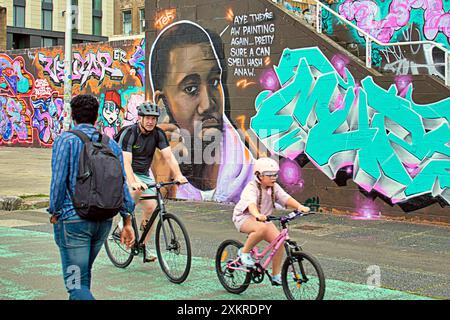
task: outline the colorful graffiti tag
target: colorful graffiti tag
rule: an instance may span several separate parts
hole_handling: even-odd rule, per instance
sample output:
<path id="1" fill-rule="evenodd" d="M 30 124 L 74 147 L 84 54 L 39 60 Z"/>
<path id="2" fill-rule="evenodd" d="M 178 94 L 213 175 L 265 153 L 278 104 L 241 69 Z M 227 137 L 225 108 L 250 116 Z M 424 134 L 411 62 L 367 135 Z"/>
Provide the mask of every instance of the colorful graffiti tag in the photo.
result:
<path id="1" fill-rule="evenodd" d="M 145 83 L 145 38 L 137 45 L 135 50 L 128 62 L 130 66 L 132 71 L 131 74 L 136 75 L 139 79 L 141 83 L 142 87 Z"/>
<path id="2" fill-rule="evenodd" d="M 384 1 L 378 0 L 338 0 L 330 4 L 331 8 L 346 19 L 354 23 L 363 30 L 384 43 L 417 41 L 424 40 L 432 41 L 437 44 L 428 44 L 400 46 L 381 46 L 374 43 L 372 47 L 372 65 L 383 71 L 399 75 L 412 74 L 429 74 L 444 79 L 445 54 L 437 45 L 441 45 L 450 50 L 450 2 L 441 0 L 388 0 Z M 365 38 L 362 33 L 352 28 L 345 28 L 341 21 L 326 11 L 322 16 L 322 20 L 324 32 L 332 36 L 334 40 L 345 44 L 346 48 L 358 56 L 364 56 Z"/>
<path id="3" fill-rule="evenodd" d="M 59 47 L 34 49 L 23 54 L 11 57 L 6 54 L 0 54 L 0 144 L 17 145 L 28 145 L 50 147 L 58 135 L 62 132 L 63 110 L 63 92 L 64 78 L 63 49 Z M 122 126 L 122 118 L 129 113 L 127 108 L 130 104 L 135 114 L 135 98 L 128 101 L 131 92 L 134 97 L 139 95 L 141 102 L 144 97 L 144 91 L 143 84 L 145 80 L 143 62 L 145 43 L 144 39 L 136 39 L 116 46 L 112 43 L 108 43 L 80 45 L 74 47 L 73 66 L 73 94 L 90 93 L 98 96 L 100 103 L 100 115 L 98 121 L 98 127 L 109 136 L 113 136 Z M 131 121 L 136 121 L 135 117 L 130 117 Z"/>
<path id="4" fill-rule="evenodd" d="M 31 127 L 30 118 L 31 114 L 27 108 L 26 99 L 31 95 L 34 78 L 25 68 L 25 60 L 21 57 L 12 58 L 4 54 L 0 54 L 0 144 L 9 143 L 9 144 L 22 143 L 26 143 L 30 141 L 31 135 Z"/>
<path id="5" fill-rule="evenodd" d="M 305 153 L 314 164 L 331 179 L 335 178 L 339 169 L 353 165 L 353 179 L 359 186 L 368 191 L 375 190 L 391 199 L 394 204 L 425 194 L 441 197 L 450 204 L 450 177 L 448 173 L 450 168 L 450 135 L 449 122 L 450 98 L 428 105 L 417 105 L 412 99 L 412 85 L 408 85 L 408 90 L 404 98 L 398 95 L 397 89 L 394 85 L 387 91 L 375 84 L 372 78 L 368 77 L 361 81 L 361 85 L 357 85 L 351 73 L 346 69 L 346 80 L 335 70 L 332 64 L 317 47 L 292 50 L 285 49 L 279 62 L 274 68 L 281 86 L 278 91 L 267 90 L 260 93 L 255 102 L 257 113 L 251 120 L 251 127 L 255 133 L 271 151 L 289 159 L 295 159 L 300 153 Z"/>
<path id="6" fill-rule="evenodd" d="M 450 12 L 445 10 L 443 0 L 392 0 L 390 1 L 346 0 L 339 5 L 339 13 L 348 20 L 355 20 L 358 27 L 385 43 L 391 42 L 398 31 L 414 22 L 421 26 L 422 30 L 423 39 L 434 41 L 441 32 L 447 39 L 446 43 L 449 48 L 450 38 Z M 386 16 L 380 20 L 380 16 Z M 416 10 L 418 14 L 413 14 Z"/>
<path id="7" fill-rule="evenodd" d="M 80 84 L 82 90 L 89 79 L 94 78 L 99 81 L 100 86 L 107 75 L 113 80 L 119 81 L 123 79 L 123 72 L 118 68 L 112 68 L 113 59 L 109 53 L 98 50 L 97 53 L 89 52 L 84 58 L 79 52 L 74 52 L 73 70 L 72 79 L 74 84 Z M 38 56 L 39 62 L 44 68 L 44 74 L 48 75 L 52 81 L 57 86 L 61 86 L 64 82 L 64 60 L 58 55 L 55 57 L 48 57 L 39 52 Z"/>
<path id="8" fill-rule="evenodd" d="M 63 113 L 64 103 L 63 99 L 56 94 L 47 98 L 32 99 L 31 102 L 34 111 L 33 122 L 33 126 L 38 130 L 39 134 L 39 138 L 42 143 L 46 145 L 51 145 L 59 134 L 61 134 L 63 127 Z"/>
<path id="9" fill-rule="evenodd" d="M 21 142 L 26 142 L 31 137 L 30 130 L 30 126 L 29 115 L 26 114 L 26 107 L 22 100 L 18 100 L 13 97 L 8 97 L 8 98 L 0 96 L 0 138 L 5 142 L 10 142 L 14 143 Z"/>

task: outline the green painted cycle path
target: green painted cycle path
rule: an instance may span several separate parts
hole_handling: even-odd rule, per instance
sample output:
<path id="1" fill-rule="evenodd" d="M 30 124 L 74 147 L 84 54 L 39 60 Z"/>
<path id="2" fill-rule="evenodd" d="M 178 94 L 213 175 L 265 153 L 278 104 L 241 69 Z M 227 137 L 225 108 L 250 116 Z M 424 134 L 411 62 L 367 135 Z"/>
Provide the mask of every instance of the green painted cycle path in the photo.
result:
<path id="1" fill-rule="evenodd" d="M 97 299 L 111 300 L 115 299 L 138 300 L 142 299 L 151 300 L 176 300 L 180 299 L 193 300 L 236 300 L 240 299 L 251 300 L 284 300 L 285 296 L 281 287 L 272 287 L 267 279 L 261 284 L 251 285 L 242 295 L 234 295 L 225 291 L 219 282 L 215 272 L 213 259 L 194 257 L 190 274 L 186 282 L 180 285 L 170 283 L 161 271 L 158 263 L 143 264 L 141 257 L 136 257 L 128 268 L 120 269 L 113 266 L 106 255 L 103 249 L 94 264 L 92 290 Z M 0 299 L 59 299 L 66 300 L 67 296 L 62 280 L 59 252 L 54 242 L 52 234 L 15 228 L 0 227 Z M 366 285 L 351 283 L 327 278 L 325 299 L 332 300 L 421 300 L 429 298 L 399 291 L 382 288 L 371 289 Z"/>

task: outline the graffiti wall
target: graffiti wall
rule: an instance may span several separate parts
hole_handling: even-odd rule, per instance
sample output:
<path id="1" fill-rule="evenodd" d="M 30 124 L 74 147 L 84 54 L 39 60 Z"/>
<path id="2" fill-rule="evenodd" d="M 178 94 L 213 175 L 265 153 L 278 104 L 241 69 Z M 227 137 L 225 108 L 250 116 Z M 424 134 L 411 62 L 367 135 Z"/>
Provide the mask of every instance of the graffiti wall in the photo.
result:
<path id="1" fill-rule="evenodd" d="M 425 76 L 374 76 L 360 64 L 354 63 L 346 51 L 338 51 L 308 28 L 298 23 L 269 1 L 262 0 L 234 1 L 206 1 L 198 0 L 164 4 L 156 3 L 147 7 L 147 16 L 153 19 L 152 29 L 146 33 L 146 96 L 159 105 L 163 113 L 159 124 L 170 138 L 173 151 L 190 183 L 175 192 L 181 198 L 235 202 L 246 183 L 253 178 L 252 165 L 259 156 L 271 156 L 279 159 L 281 170 L 278 182 L 297 199 L 317 209 L 350 212 L 361 218 L 375 218 L 381 214 L 404 214 L 409 211 L 420 215 L 447 216 L 450 199 L 450 165 L 449 90 L 438 83 L 430 86 Z M 171 175 L 164 166 L 154 165 L 153 170 L 158 179 Z M 438 28 L 434 38 L 445 39 L 447 30 Z M 397 33 L 405 31 L 400 28 L 389 36 L 396 41 Z"/>
<path id="2" fill-rule="evenodd" d="M 0 53 L 0 145 L 39 146 L 50 147 L 57 136 L 61 133 L 62 129 L 64 71 L 64 47 L 53 47 L 22 51 L 11 51 L 4 53 Z M 110 136 L 114 135 L 120 127 L 127 123 L 136 121 L 136 105 L 143 101 L 145 76 L 144 56 L 145 40 L 140 39 L 126 41 L 73 46 L 73 74 L 72 79 L 74 95 L 82 93 L 91 93 L 98 97 L 100 102 L 100 116 L 98 120 L 98 126 L 102 131 Z"/>
<path id="3" fill-rule="evenodd" d="M 427 40 L 439 43 L 450 50 L 450 2 L 445 0 L 335 0 L 328 1 L 331 8 L 366 32 L 382 42 L 386 43 Z M 411 74 L 429 74 L 444 78 L 445 57 L 443 51 L 432 45 L 419 45 L 382 47 L 374 44 L 372 56 L 373 64 L 385 72 L 391 72 L 398 75 Z M 352 48 L 355 54 L 364 56 L 364 36 L 357 31 L 347 27 L 339 20 L 327 12 L 323 13 L 324 31 L 339 41 Z"/>

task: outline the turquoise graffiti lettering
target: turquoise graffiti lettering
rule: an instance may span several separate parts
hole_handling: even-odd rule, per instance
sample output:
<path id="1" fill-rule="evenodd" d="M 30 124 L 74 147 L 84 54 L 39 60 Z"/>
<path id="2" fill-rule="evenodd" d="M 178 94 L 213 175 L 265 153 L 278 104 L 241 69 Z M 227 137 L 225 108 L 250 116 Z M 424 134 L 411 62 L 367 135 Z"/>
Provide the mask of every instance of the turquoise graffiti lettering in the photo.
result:
<path id="1" fill-rule="evenodd" d="M 412 99 L 413 88 L 411 83 L 404 98 L 398 95 L 397 89 L 394 85 L 386 90 L 377 85 L 370 76 L 361 81 L 361 85 L 356 84 L 354 78 L 346 68 L 345 81 L 318 47 L 291 50 L 285 48 L 278 65 L 274 69 L 281 85 L 280 90 L 273 92 L 268 90 L 261 92 L 255 100 L 256 114 L 251 120 L 250 127 L 270 151 L 284 157 L 293 159 L 301 153 L 305 153 L 311 161 L 331 179 L 335 179 L 338 170 L 349 165 L 353 165 L 353 180 L 360 186 L 368 191 L 375 190 L 390 198 L 393 203 L 403 202 L 420 195 L 429 194 L 435 197 L 439 196 L 450 204 L 450 129 L 449 125 L 450 111 L 450 98 L 427 105 L 418 105 Z"/>

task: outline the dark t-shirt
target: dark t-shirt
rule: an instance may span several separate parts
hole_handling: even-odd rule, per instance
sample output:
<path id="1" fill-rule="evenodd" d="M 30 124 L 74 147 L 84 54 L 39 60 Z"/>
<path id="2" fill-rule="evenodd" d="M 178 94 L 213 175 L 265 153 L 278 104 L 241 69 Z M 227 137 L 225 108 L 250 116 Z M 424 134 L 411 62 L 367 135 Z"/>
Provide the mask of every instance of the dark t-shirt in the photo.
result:
<path id="1" fill-rule="evenodd" d="M 156 148 L 162 150 L 169 147 L 169 142 L 163 130 L 157 127 L 148 134 L 146 135 L 142 133 L 137 123 L 135 124 L 124 128 L 114 137 L 123 151 L 132 153 L 132 168 L 134 173 L 148 175 L 148 174 Z"/>

